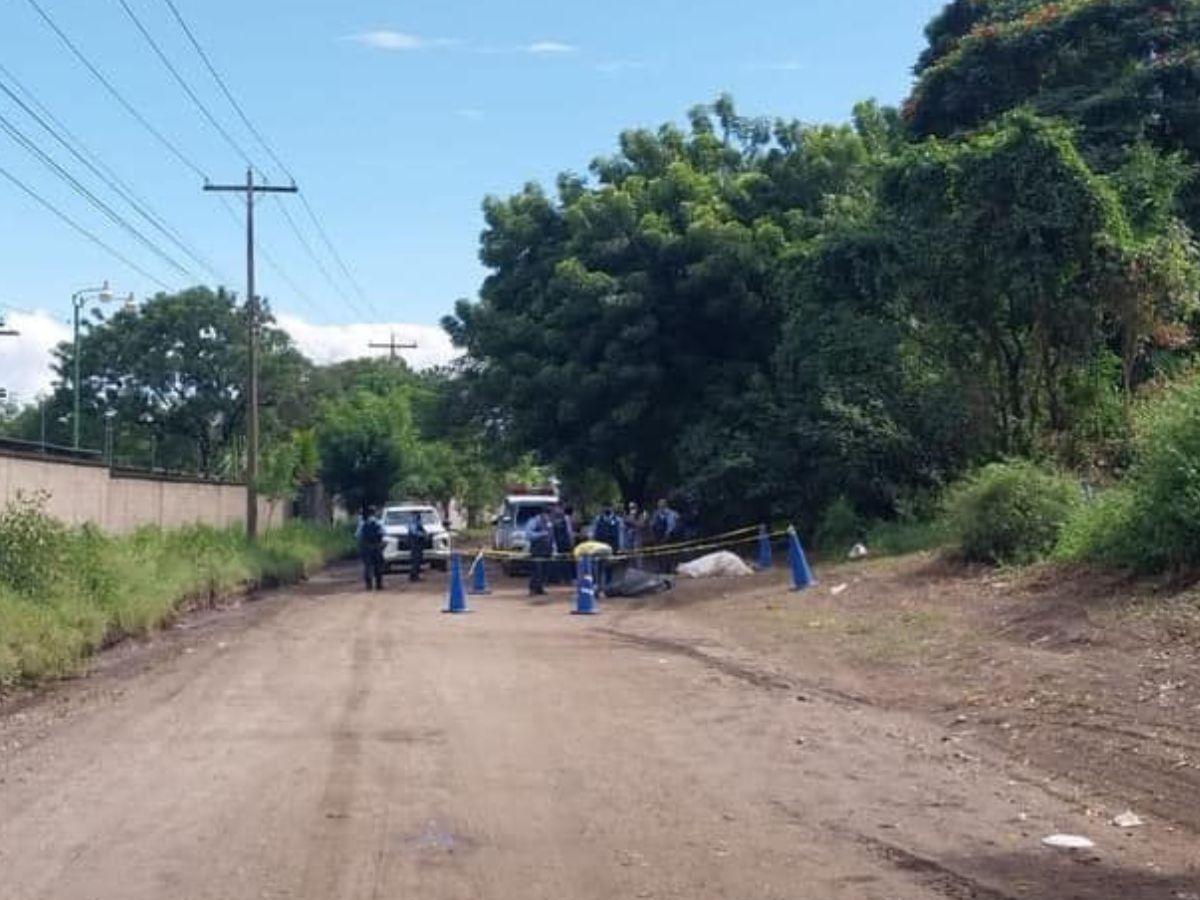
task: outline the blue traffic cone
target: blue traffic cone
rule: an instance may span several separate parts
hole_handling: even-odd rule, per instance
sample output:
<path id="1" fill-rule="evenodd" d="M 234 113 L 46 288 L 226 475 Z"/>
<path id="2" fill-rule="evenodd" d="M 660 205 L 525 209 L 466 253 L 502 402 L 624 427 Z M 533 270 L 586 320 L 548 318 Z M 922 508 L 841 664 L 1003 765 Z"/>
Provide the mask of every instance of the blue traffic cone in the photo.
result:
<path id="1" fill-rule="evenodd" d="M 491 593 L 487 583 L 486 568 L 486 563 L 482 552 L 476 558 L 472 565 L 472 585 L 469 592 L 474 595 L 485 595 Z"/>
<path id="2" fill-rule="evenodd" d="M 793 526 L 789 526 L 788 532 L 789 546 L 789 559 L 792 571 L 793 590 L 803 590 L 813 586 L 817 583 L 807 561 L 805 553 L 797 533 Z"/>
<path id="3" fill-rule="evenodd" d="M 458 614 L 471 612 L 467 605 L 462 570 L 461 555 L 455 552 L 451 558 L 451 572 L 448 602 L 442 612 Z"/>
<path id="4" fill-rule="evenodd" d="M 597 615 L 599 611 L 596 601 L 596 595 L 590 558 L 585 556 L 579 562 L 577 578 L 577 588 L 575 608 L 571 611 L 573 615 Z"/>
<path id="5" fill-rule="evenodd" d="M 760 571 L 766 571 L 773 568 L 773 560 L 770 534 L 766 525 L 760 525 L 758 538 L 757 567 Z"/>

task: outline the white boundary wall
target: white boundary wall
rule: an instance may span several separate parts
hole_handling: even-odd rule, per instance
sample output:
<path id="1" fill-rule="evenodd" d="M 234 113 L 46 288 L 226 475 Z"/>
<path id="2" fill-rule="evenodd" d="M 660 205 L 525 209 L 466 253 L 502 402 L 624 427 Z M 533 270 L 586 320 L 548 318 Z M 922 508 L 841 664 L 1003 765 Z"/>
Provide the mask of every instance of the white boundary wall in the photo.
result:
<path id="1" fill-rule="evenodd" d="M 93 462 L 50 458 L 0 451 L 0 507 L 22 493 L 43 492 L 48 495 L 47 513 L 74 526 L 88 521 L 111 533 L 125 533 L 145 525 L 157 525 L 168 528 L 197 523 L 224 526 L 245 523 L 246 489 L 244 485 L 109 470 L 106 466 Z M 262 527 L 267 524 L 268 503 L 259 498 L 259 520 Z M 279 524 L 285 511 L 277 509 L 272 525 Z"/>

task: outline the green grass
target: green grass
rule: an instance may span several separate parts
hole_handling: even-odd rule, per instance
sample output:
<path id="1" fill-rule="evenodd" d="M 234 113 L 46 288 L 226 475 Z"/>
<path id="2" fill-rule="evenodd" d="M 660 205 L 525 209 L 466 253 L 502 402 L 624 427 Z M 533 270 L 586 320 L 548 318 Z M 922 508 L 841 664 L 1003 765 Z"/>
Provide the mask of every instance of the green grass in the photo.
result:
<path id="1" fill-rule="evenodd" d="M 901 556 L 937 548 L 949 542 L 950 538 L 949 530 L 944 520 L 915 520 L 888 522 L 880 522 L 869 529 L 865 543 L 873 556 Z"/>
<path id="2" fill-rule="evenodd" d="M 257 545 L 250 545 L 239 531 L 196 526 L 171 531 L 149 528 L 117 538 L 88 527 L 70 529 L 44 515 L 36 499 L 19 501 L 0 513 L 0 687 L 73 674 L 88 656 L 109 641 L 155 630 L 187 604 L 210 602 L 243 586 L 290 584 L 353 548 L 349 532 L 294 522 L 265 534 Z"/>

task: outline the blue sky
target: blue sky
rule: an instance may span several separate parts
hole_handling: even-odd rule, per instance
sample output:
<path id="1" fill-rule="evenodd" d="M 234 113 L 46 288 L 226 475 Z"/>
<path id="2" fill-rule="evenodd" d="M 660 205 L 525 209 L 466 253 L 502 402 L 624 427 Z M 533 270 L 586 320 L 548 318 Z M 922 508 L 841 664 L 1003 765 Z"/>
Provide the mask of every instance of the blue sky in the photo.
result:
<path id="1" fill-rule="evenodd" d="M 401 3 L 378 0 L 175 0 L 251 118 L 290 167 L 367 297 L 366 303 L 350 289 L 295 199 L 283 199 L 339 287 L 331 286 L 309 259 L 273 202 L 264 206 L 258 227 L 267 250 L 308 296 L 300 298 L 268 264 L 260 265 L 259 288 L 282 311 L 316 329 L 362 322 L 435 324 L 457 297 L 473 295 L 483 274 L 476 257 L 482 197 L 512 192 L 530 179 L 548 182 L 562 169 L 584 171 L 591 158 L 610 151 L 621 128 L 681 119 L 689 106 L 731 91 L 743 112 L 821 121 L 842 120 L 858 98 L 897 102 L 906 94 L 923 27 L 944 0 L 764 0 L 743 4 L 674 0 L 580 4 L 531 0 L 483 3 Z M 0 61 L 241 291 L 243 237 L 211 195 L 104 92 L 45 26 L 27 0 L 7 0 L 0 9 Z M 156 58 L 116 0 L 37 0 L 157 128 L 216 180 L 241 179 L 246 165 L 203 119 Z M 0 304 L 38 312 L 60 323 L 68 317 L 70 292 L 108 277 L 119 290 L 150 294 L 156 285 L 82 240 L 6 182 L 0 180 Z M 0 164 L 174 288 L 188 282 L 81 201 L 6 136 L 0 133 Z M 125 0 L 237 142 L 273 177 L 283 177 L 235 118 L 161 0 Z M 53 143 L 1 96 L 0 111 L 49 151 Z M 19 362 L 12 339 L 0 347 L 0 385 Z"/>

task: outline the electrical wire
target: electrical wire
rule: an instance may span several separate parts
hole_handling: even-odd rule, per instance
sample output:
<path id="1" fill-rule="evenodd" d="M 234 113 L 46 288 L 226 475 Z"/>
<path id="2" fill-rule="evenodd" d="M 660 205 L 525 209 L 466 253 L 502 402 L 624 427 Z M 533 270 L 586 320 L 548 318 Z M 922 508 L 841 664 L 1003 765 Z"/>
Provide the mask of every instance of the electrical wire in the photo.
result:
<path id="1" fill-rule="evenodd" d="M 317 233 L 351 286 L 364 304 L 378 316 L 378 312 L 339 253 L 305 195 L 301 193 L 300 198 L 302 204 L 316 228 Z"/>
<path id="2" fill-rule="evenodd" d="M 108 244 L 96 235 L 72 219 L 6 169 L 0 166 L 0 176 L 6 179 L 74 230 L 142 276 L 166 290 L 171 290 L 170 286 Z"/>
<path id="3" fill-rule="evenodd" d="M 365 313 L 357 304 L 353 297 L 346 293 L 334 278 L 324 263 L 314 251 L 310 243 L 304 236 L 284 203 L 279 199 L 278 195 L 273 195 L 277 206 L 282 214 L 290 229 L 306 253 L 335 293 L 339 295 L 360 314 Z"/>
<path id="4" fill-rule="evenodd" d="M 234 95 L 173 0 L 163 0 L 213 79 L 249 132 L 268 155 L 294 185 L 296 181 L 295 176 L 254 124 Z M 361 302 L 371 314 L 378 316 L 378 312 L 338 250 L 305 194 L 301 193 L 299 198 L 321 241 Z M 300 236 L 300 230 L 293 228 L 301 244 L 308 245 L 307 241 Z M 343 290 L 339 286 L 335 291 L 345 297 Z M 309 246 L 309 254 L 316 262 L 316 257 Z M 323 265 L 317 261 L 318 268 L 325 270 Z"/>
<path id="5" fill-rule="evenodd" d="M 52 30 L 71 53 L 126 111 L 133 118 L 182 165 L 206 183 L 212 180 L 200 165 L 184 153 L 159 130 L 123 95 L 103 73 L 79 48 L 47 12 L 38 0 L 26 0 L 47 26 Z M 269 263 L 288 284 L 316 310 L 316 304 L 275 261 L 264 253 Z M 234 215 L 226 200 L 222 195 L 221 199 L 227 211 Z"/>
<path id="6" fill-rule="evenodd" d="M 202 168 L 184 153 L 164 135 L 135 107 L 125 97 L 97 67 L 77 46 L 49 15 L 38 0 L 26 0 L 29 4 L 75 57 L 130 115 L 182 164 L 203 180 L 210 180 Z"/>
<path id="7" fill-rule="evenodd" d="M 225 128 L 220 123 L 183 77 L 167 55 L 161 48 L 126 0 L 117 0 L 138 31 L 180 87 L 208 122 L 229 146 L 249 165 L 254 165 L 247 153 Z"/>
<path id="8" fill-rule="evenodd" d="M 312 297 L 283 269 L 274 256 L 256 232 L 254 247 L 268 265 L 315 314 L 321 315 L 321 309 Z M 242 223 L 227 196 L 218 192 L 217 197 L 223 209 L 231 220 L 240 227 Z"/>
<path id="9" fill-rule="evenodd" d="M 225 97 L 249 132 L 281 171 L 286 175 L 293 184 L 296 180 L 287 167 L 249 118 L 228 87 L 178 8 L 172 0 L 163 0 L 197 54 Z"/>
<path id="10" fill-rule="evenodd" d="M 0 113 L 0 129 L 4 130 L 16 143 L 38 159 L 76 192 L 99 210 L 116 225 L 124 230 L 155 255 L 180 273 L 192 279 L 197 278 L 191 271 L 177 261 L 146 236 L 119 213 L 97 196 L 37 145 L 5 116 Z"/>
<path id="11" fill-rule="evenodd" d="M 177 231 L 170 226 L 143 200 L 76 137 L 63 127 L 9 71 L 0 64 L 0 92 L 4 93 L 57 142 L 98 179 L 119 196 L 148 223 L 195 263 L 215 277 L 219 281 L 229 282 L 228 277 L 219 272 L 201 255 L 189 247 Z M 11 80 L 40 110 L 34 108 L 4 83 L 4 78 Z"/>

